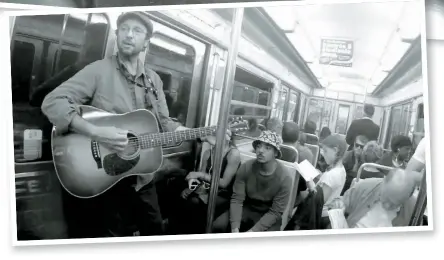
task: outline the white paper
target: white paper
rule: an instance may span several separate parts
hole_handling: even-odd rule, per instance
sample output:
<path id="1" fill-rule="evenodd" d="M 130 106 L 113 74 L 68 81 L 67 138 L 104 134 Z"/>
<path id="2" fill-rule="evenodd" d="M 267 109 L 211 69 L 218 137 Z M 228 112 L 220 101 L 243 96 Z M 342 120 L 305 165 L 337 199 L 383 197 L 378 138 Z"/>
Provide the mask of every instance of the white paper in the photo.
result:
<path id="1" fill-rule="evenodd" d="M 332 229 L 340 229 L 349 228 L 342 209 L 331 209 L 333 210 L 329 210 L 328 213 Z"/>
<path id="2" fill-rule="evenodd" d="M 299 172 L 305 180 L 306 181 L 310 181 L 317 177 L 320 173 L 309 161 L 305 160 L 299 164 L 298 167 L 299 168 L 298 170 Z"/>

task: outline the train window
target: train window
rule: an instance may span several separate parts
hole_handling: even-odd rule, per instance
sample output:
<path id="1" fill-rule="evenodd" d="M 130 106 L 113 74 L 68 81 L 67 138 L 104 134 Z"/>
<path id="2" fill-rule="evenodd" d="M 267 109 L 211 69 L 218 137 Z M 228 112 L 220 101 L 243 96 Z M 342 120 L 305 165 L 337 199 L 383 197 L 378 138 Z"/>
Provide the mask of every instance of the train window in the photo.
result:
<path id="1" fill-rule="evenodd" d="M 54 60 L 53 66 L 53 70 L 54 72 L 63 70 L 65 68 L 73 64 L 77 61 L 79 54 L 79 52 L 63 49 L 61 51 L 60 60 L 58 64 L 58 71 L 56 65 L 56 60 Z M 58 49 L 55 54 L 56 58 L 57 57 L 59 53 Z"/>
<path id="2" fill-rule="evenodd" d="M 163 87 L 169 110 L 170 116 L 177 119 L 181 124 L 185 125 L 186 123 L 188 109 L 191 89 L 191 83 L 196 55 L 193 47 L 185 44 L 160 33 L 154 33 L 150 41 L 150 46 L 146 57 L 145 62 L 149 67 L 157 72 L 163 82 Z"/>
<path id="3" fill-rule="evenodd" d="M 299 93 L 292 91 L 291 92 L 287 110 L 287 114 L 286 121 L 296 121 L 297 119 L 297 115 L 296 114 L 298 109 Z"/>
<path id="4" fill-rule="evenodd" d="M 251 86 L 246 85 L 239 82 L 234 82 L 234 89 L 232 99 L 235 100 L 251 103 L 257 103 L 255 102 L 256 96 L 260 95 L 259 94 L 259 90 L 258 89 Z"/>
<path id="5" fill-rule="evenodd" d="M 310 120 L 316 123 L 318 132 L 322 127 L 327 126 L 329 126 L 331 111 L 332 106 L 332 102 L 330 101 L 326 101 L 324 106 L 324 100 L 310 99 L 309 104 L 307 120 Z"/>
<path id="6" fill-rule="evenodd" d="M 79 52 L 84 44 L 84 31 L 88 16 L 83 17 L 68 17 L 65 32 L 62 31 L 65 15 L 49 15 L 47 16 L 24 16 L 16 20 L 13 38 L 14 42 L 11 51 L 11 67 L 14 135 L 14 146 L 15 162 L 52 161 L 50 138 L 52 125 L 42 113 L 39 106 L 33 106 L 29 105 L 30 94 L 34 89 L 47 80 L 55 73 L 55 68 L 62 69 L 75 63 L 78 59 Z M 88 39 L 95 43 L 87 45 L 95 51 L 89 51 L 87 55 L 99 55 L 95 58 L 103 58 L 104 44 L 109 27 L 105 24 L 100 24 L 93 39 Z M 90 22 L 96 22 L 95 17 L 102 14 L 94 14 Z M 62 47 L 59 56 L 58 47 Z"/>
<path id="7" fill-rule="evenodd" d="M 287 98 L 288 92 L 289 92 L 288 88 L 284 87 L 283 86 L 279 93 L 278 102 L 276 106 L 276 116 L 281 119 L 284 120 L 283 115 L 284 117 L 284 111 Z"/>
<path id="8" fill-rule="evenodd" d="M 11 63 L 11 76 L 12 84 L 13 102 L 27 102 L 29 99 L 29 90 L 31 83 L 33 68 L 35 52 L 35 47 L 32 43 L 21 41 L 14 41 L 14 51 L 12 52 Z"/>
<path id="9" fill-rule="evenodd" d="M 345 135 L 347 130 L 349 115 L 350 110 L 350 106 L 348 105 L 344 105 L 340 104 L 338 108 L 336 123 L 335 133 Z"/>
<path id="10" fill-rule="evenodd" d="M 268 105 L 270 97 L 270 93 L 259 90 L 258 104 L 266 106 Z"/>
<path id="11" fill-rule="evenodd" d="M 270 105 L 271 95 L 271 83 L 265 81 L 240 68 L 236 68 L 235 79 L 230 110 L 230 115 L 243 116 L 247 118 L 253 117 L 258 118 L 264 118 L 268 117 L 271 109 Z"/>

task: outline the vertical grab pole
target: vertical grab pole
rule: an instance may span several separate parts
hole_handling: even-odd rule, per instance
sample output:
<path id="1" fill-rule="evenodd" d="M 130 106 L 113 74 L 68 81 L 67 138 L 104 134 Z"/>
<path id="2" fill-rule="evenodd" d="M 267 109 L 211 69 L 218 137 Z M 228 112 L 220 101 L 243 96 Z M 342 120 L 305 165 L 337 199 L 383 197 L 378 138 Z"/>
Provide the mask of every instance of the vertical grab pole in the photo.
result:
<path id="1" fill-rule="evenodd" d="M 58 72 L 60 68 L 59 65 L 61 56 L 62 48 L 64 41 L 65 32 L 67 23 L 68 22 L 69 14 L 65 14 L 64 17 L 61 34 L 59 41 L 57 50 L 56 55 L 56 64 L 55 71 L 53 72 L 54 74 Z"/>
<path id="2" fill-rule="evenodd" d="M 324 93 L 323 102 L 321 115 L 320 120 L 319 130 L 318 128 L 319 133 L 319 135 L 322 128 L 323 119 L 325 111 L 326 103 L 326 99 L 327 87 L 326 85 L 324 89 Z"/>
<path id="3" fill-rule="evenodd" d="M 238 45 L 241 34 L 244 8 L 238 8 L 234 10 L 232 23 L 231 40 L 231 45 L 228 54 L 227 66 L 226 67 L 223 87 L 222 92 L 222 101 L 219 110 L 218 124 L 216 134 L 216 145 L 215 149 L 213 171 L 211 179 L 211 185 L 208 204 L 207 214 L 206 233 L 211 233 L 212 231 L 213 220 L 215 208 L 215 203 L 218 192 L 218 187 L 222 162 L 222 158 L 225 140 L 226 131 L 228 124 L 229 107 L 231 103 L 233 88 L 234 78 L 236 67 L 236 63 L 238 52 Z"/>

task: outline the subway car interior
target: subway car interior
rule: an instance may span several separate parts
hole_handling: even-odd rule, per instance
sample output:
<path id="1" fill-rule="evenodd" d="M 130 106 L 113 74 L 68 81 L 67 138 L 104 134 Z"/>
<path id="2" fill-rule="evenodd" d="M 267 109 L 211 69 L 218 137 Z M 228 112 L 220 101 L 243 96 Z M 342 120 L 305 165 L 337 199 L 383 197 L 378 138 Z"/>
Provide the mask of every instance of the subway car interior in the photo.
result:
<path id="1" fill-rule="evenodd" d="M 249 7 L 244 9 L 241 32 L 238 42 L 231 101 L 223 99 L 224 78 L 227 70 L 233 27 L 233 9 L 177 9 L 143 12 L 153 23 L 153 32 L 149 47 L 140 56 L 146 66 L 155 71 L 161 79 L 170 117 L 178 124 L 190 128 L 214 126 L 218 124 L 220 108 L 226 103 L 230 120 L 240 118 L 248 123 L 248 129 L 233 133 L 233 139 L 242 163 L 257 158 L 252 143 L 266 130 L 292 123 L 297 124 L 299 140 L 292 141 L 308 148 L 312 156 L 309 164 L 321 171 L 325 171 L 321 143 L 325 139 L 324 132 L 346 139 L 352 122 L 369 116 L 380 129 L 373 141 L 383 153 L 378 158 L 389 156 L 391 165 L 385 165 L 378 161 L 368 162 L 380 167 L 405 168 L 420 142 L 426 136 L 423 71 L 421 0 L 408 2 L 329 4 L 317 4 L 268 7 Z M 59 239 L 80 237 L 75 231 L 75 221 L 70 216 L 82 199 L 71 195 L 60 183 L 54 167 L 51 134 L 53 126 L 42 112 L 42 100 L 31 100 L 35 90 L 59 73 L 76 65 L 87 45 L 95 60 L 111 57 L 118 51 L 116 43 L 117 18 L 121 12 L 97 13 L 92 9 L 91 13 L 72 12 L 68 14 L 46 15 L 25 15 L 11 17 L 11 66 L 17 223 L 17 240 Z M 203 162 L 202 156 L 212 145 L 193 141 L 163 145 L 163 168 L 156 173 L 155 182 L 165 235 L 201 233 L 210 232 L 201 226 L 194 231 L 183 231 L 184 223 L 174 220 L 182 217 L 178 204 L 183 190 L 188 185 L 184 179 L 189 172 L 198 171 Z M 303 154 L 296 148 L 283 143 L 282 152 L 297 154 L 291 159 L 278 160 L 291 172 L 291 191 L 282 218 L 281 230 L 285 230 L 297 211 L 297 204 L 303 179 L 296 166 Z M 411 210 L 406 226 L 427 225 L 425 194 L 425 182 L 412 195 L 420 198 Z M 216 209 L 202 212 L 182 212 L 201 220 L 201 225 L 216 219 Z M 139 234 L 134 224 L 130 221 L 117 228 L 119 236 L 131 236 Z M 398 161 L 398 152 L 391 150 L 398 145 L 398 138 L 409 144 L 407 155 Z M 72 1 L 72 7 L 100 7 L 100 0 L 89 6 L 85 1 Z M 86 38 L 86 27 L 95 26 L 94 38 Z M 209 205 L 217 202 L 210 199 Z"/>

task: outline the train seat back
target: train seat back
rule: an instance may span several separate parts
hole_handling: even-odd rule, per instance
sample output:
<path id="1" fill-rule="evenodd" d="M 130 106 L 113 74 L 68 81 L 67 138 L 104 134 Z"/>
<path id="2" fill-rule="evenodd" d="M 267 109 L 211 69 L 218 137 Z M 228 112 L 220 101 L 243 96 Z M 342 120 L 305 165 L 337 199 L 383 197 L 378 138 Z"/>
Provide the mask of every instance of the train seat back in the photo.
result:
<path id="1" fill-rule="evenodd" d="M 299 156 L 299 154 L 296 148 L 288 145 L 281 145 L 281 149 L 282 155 L 281 160 L 292 163 L 297 162 L 298 162 Z"/>

